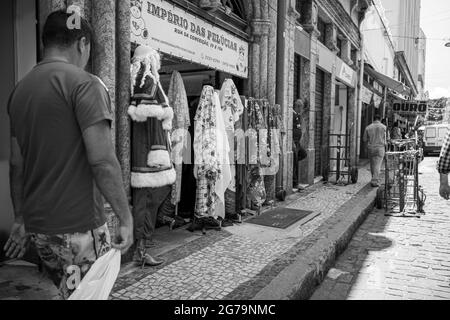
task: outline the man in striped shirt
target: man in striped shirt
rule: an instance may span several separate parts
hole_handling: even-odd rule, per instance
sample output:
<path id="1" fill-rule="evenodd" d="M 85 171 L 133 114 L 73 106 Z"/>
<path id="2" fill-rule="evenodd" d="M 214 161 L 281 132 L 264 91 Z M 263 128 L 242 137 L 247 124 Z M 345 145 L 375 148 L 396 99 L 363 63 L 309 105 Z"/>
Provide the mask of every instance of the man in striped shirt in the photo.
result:
<path id="1" fill-rule="evenodd" d="M 450 193 L 450 188 L 448 179 L 448 175 L 450 172 L 450 130 L 449 130 L 444 141 L 439 159 L 437 163 L 437 169 L 440 175 L 440 188 L 439 190 L 440 196 L 449 201 Z"/>

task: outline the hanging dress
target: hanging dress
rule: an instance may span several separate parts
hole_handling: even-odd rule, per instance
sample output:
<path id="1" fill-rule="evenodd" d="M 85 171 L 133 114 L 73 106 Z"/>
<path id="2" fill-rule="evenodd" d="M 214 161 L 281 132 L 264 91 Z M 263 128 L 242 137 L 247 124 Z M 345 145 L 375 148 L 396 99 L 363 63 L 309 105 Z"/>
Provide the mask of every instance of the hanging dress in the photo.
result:
<path id="1" fill-rule="evenodd" d="M 237 142 L 235 139 L 236 124 L 239 120 L 244 111 L 244 105 L 242 104 L 242 100 L 232 79 L 226 79 L 223 84 L 219 96 L 221 105 L 229 144 L 230 148 L 229 158 L 230 160 L 230 167 L 232 179 L 228 188 L 235 193 L 236 189 L 235 184 L 236 166 L 235 164 L 237 160 Z"/>
<path id="2" fill-rule="evenodd" d="M 248 138 L 248 155 L 247 155 L 249 175 L 248 180 L 249 182 L 247 190 L 248 197 L 251 202 L 252 207 L 260 208 L 266 200 L 266 193 L 263 180 L 261 174 L 261 150 L 264 150 L 267 143 L 267 141 L 261 138 L 260 134 L 262 129 L 266 129 L 264 118 L 261 106 L 261 100 L 250 98 L 248 102 L 248 106 L 247 110 L 248 116 L 247 130 L 246 135 Z"/>
<path id="3" fill-rule="evenodd" d="M 213 218 L 219 217 L 223 219 L 225 218 L 225 193 L 232 180 L 232 174 L 230 166 L 230 160 L 229 156 L 230 152 L 230 148 L 222 109 L 218 93 L 214 93 L 214 99 L 213 99 L 217 122 L 216 129 L 217 147 L 216 152 L 219 159 L 221 173 L 218 178 L 215 185 L 215 191 L 217 198 L 216 206 Z"/>
<path id="4" fill-rule="evenodd" d="M 216 204 L 218 200 L 215 184 L 219 180 L 221 173 L 221 165 L 217 150 L 217 115 L 215 105 L 214 89 L 210 86 L 205 86 L 201 95 L 199 105 L 196 112 L 194 127 L 194 174 L 197 180 L 197 186 L 195 212 L 196 218 L 215 217 Z"/>
<path id="5" fill-rule="evenodd" d="M 174 71 L 171 78 L 168 94 L 169 105 L 173 107 L 174 113 L 172 135 L 172 159 L 175 165 L 176 175 L 176 181 L 173 186 L 171 203 L 175 205 L 179 203 L 181 198 L 182 173 L 184 154 L 191 151 L 187 149 L 190 144 L 188 130 L 190 126 L 189 108 L 187 96 L 184 84 L 181 75 L 178 71 Z"/>

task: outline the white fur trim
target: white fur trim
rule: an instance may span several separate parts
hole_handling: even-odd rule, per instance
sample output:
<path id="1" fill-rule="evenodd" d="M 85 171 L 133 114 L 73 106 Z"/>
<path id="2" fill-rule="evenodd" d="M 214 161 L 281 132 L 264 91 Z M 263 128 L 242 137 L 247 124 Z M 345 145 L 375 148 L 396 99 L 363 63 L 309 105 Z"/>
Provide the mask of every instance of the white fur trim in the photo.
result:
<path id="1" fill-rule="evenodd" d="M 173 120 L 174 116 L 174 112 L 172 108 L 173 107 L 168 106 L 164 108 L 164 113 L 162 118 L 160 119 L 162 120 L 166 120 L 171 122 Z"/>
<path id="2" fill-rule="evenodd" d="M 164 108 L 164 116 L 162 125 L 164 130 L 166 130 L 171 131 L 173 127 L 173 123 L 174 113 L 172 107 L 168 106 L 169 107 Z"/>
<path id="3" fill-rule="evenodd" d="M 130 105 L 128 109 L 128 115 L 130 116 L 133 121 L 137 122 L 138 120 L 135 113 L 136 113 L 136 108 L 137 110 L 136 106 L 132 105 Z"/>
<path id="4" fill-rule="evenodd" d="M 161 105 L 153 105 L 141 104 L 136 107 L 132 105 L 128 108 L 128 113 L 133 120 L 139 122 L 145 122 L 149 118 L 153 117 L 164 121 L 163 126 L 165 126 L 165 130 L 172 130 L 172 123 L 174 115 L 173 109 L 170 107 L 164 107 Z M 170 121 L 170 127 L 168 126 Z"/>
<path id="5" fill-rule="evenodd" d="M 141 104 L 137 106 L 136 115 L 140 118 L 152 118 L 150 117 L 156 118 L 160 121 L 164 115 L 164 111 L 162 106 L 160 105 L 151 105 Z"/>
<path id="6" fill-rule="evenodd" d="M 162 124 L 163 129 L 168 131 L 172 131 L 173 125 L 172 120 L 164 120 Z"/>
<path id="7" fill-rule="evenodd" d="M 169 152 L 166 150 L 151 150 L 148 155 L 147 164 L 150 167 L 164 167 L 166 168 L 171 166 L 171 161 Z"/>
<path id="8" fill-rule="evenodd" d="M 131 172 L 131 186 L 134 188 L 154 188 L 161 187 L 174 184 L 176 180 L 176 172 L 172 167 L 172 169 L 164 171 L 152 173 L 141 173 Z"/>

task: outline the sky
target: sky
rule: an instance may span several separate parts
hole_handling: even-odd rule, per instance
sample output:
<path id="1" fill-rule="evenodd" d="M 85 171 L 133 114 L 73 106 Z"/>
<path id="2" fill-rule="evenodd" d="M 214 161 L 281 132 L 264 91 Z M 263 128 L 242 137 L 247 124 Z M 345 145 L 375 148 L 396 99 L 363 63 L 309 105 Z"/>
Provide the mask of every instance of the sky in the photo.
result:
<path id="1" fill-rule="evenodd" d="M 443 97 L 450 97 L 450 47 L 445 47 L 445 43 L 450 41 L 450 0 L 421 0 L 421 26 L 428 40 L 427 40 L 425 88 L 429 91 L 431 100 Z M 437 39 L 449 39 L 447 41 Z"/>

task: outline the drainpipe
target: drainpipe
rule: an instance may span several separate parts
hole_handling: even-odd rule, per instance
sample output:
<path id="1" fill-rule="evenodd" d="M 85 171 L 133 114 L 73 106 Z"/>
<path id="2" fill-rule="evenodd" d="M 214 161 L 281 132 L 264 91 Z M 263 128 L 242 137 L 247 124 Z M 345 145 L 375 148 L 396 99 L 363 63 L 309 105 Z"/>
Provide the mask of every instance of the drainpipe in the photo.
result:
<path id="1" fill-rule="evenodd" d="M 355 127 L 357 131 L 356 147 L 356 151 L 355 166 L 357 166 L 359 161 L 360 154 L 361 138 L 361 134 L 362 100 L 362 95 L 364 83 L 363 81 L 365 65 L 365 60 L 364 56 L 365 48 L 365 41 L 363 33 L 361 33 L 361 64 L 359 77 L 358 82 L 359 82 L 358 86 L 357 103 L 357 114 L 356 125 Z"/>
<path id="2" fill-rule="evenodd" d="M 283 0 L 278 2 L 277 31 L 277 43 L 276 88 L 276 103 L 280 105 L 282 109 L 282 114 L 285 115 L 285 111 L 288 107 L 284 98 L 286 84 L 284 80 L 285 75 L 286 57 L 286 22 L 287 8 L 286 3 L 288 2 Z M 276 176 L 276 197 L 281 200 L 279 195 L 286 194 L 286 190 L 284 190 L 283 182 L 284 162 L 283 155 L 285 150 L 282 150 L 279 159 L 280 164 L 278 172 Z M 284 146 L 283 140 L 287 133 L 281 133 L 281 146 Z"/>

